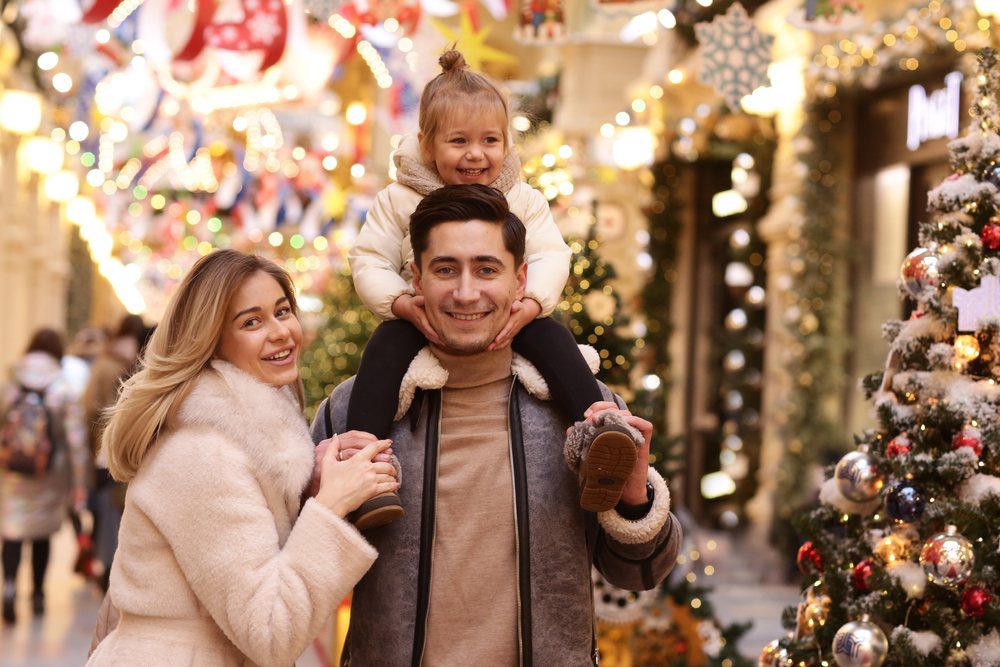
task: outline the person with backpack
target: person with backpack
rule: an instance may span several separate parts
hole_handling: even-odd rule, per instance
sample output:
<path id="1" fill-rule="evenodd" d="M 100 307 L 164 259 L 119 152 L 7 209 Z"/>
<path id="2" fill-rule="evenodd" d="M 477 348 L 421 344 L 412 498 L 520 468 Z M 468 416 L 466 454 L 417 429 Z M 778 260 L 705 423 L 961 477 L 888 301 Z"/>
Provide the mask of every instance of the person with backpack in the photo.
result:
<path id="1" fill-rule="evenodd" d="M 30 543 L 33 574 L 32 610 L 36 616 L 44 612 L 43 585 L 49 559 L 51 536 L 59 530 L 71 501 L 74 509 L 81 510 L 85 502 L 85 476 L 88 457 L 82 408 L 62 374 L 63 341 L 59 333 L 51 329 L 40 329 L 33 335 L 24 356 L 13 365 L 11 381 L 0 389 L 0 531 L 3 572 L 3 622 L 12 625 L 16 620 L 15 606 L 16 580 L 24 543 Z"/>

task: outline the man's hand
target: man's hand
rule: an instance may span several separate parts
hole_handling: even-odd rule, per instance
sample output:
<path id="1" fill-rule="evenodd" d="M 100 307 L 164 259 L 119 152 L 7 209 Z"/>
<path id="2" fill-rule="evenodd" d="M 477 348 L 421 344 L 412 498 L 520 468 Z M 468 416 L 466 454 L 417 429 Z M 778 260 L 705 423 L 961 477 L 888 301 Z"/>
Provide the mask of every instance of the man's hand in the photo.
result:
<path id="1" fill-rule="evenodd" d="M 541 305 L 532 298 L 519 299 L 512 302 L 510 318 L 507 323 L 486 350 L 490 351 L 509 346 L 513 339 L 522 328 L 535 319 L 541 312 Z"/>
<path id="2" fill-rule="evenodd" d="M 649 462 L 649 455 L 653 426 L 651 422 L 631 414 L 627 409 L 619 408 L 616 403 L 608 401 L 599 401 L 591 405 L 584 414 L 585 420 L 593 423 L 599 413 L 613 410 L 623 417 L 625 422 L 639 431 L 644 436 L 644 443 L 638 450 L 635 465 L 631 474 L 624 486 L 620 502 L 631 505 L 644 505 L 647 501 L 647 492 L 646 487 Z"/>
<path id="3" fill-rule="evenodd" d="M 310 482 L 308 496 L 311 497 L 315 496 L 319 489 L 321 475 L 322 463 L 325 454 L 330 445 L 335 442 L 339 444 L 340 459 L 345 460 L 349 459 L 370 443 L 379 440 L 372 434 L 360 431 L 349 431 L 324 440 L 317 444 L 314 450 L 314 466 Z M 391 462 L 392 449 L 390 448 L 377 454 L 373 460 L 380 462 Z"/>
<path id="4" fill-rule="evenodd" d="M 395 299 L 391 307 L 392 313 L 397 317 L 408 321 L 418 328 L 429 341 L 438 345 L 443 345 L 443 343 L 428 321 L 424 307 L 424 297 L 404 293 Z"/>

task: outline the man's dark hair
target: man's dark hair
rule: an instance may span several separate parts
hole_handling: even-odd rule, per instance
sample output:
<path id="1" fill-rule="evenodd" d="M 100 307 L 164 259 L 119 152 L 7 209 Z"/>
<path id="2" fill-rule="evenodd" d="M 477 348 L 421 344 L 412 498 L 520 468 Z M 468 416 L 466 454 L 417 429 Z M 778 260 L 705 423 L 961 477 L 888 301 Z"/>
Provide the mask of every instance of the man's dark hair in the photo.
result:
<path id="1" fill-rule="evenodd" d="M 457 185 L 446 185 L 430 193 L 421 200 L 410 218 L 410 238 L 416 264 L 421 267 L 421 257 L 428 247 L 430 231 L 437 225 L 449 222 L 462 222 L 477 220 L 502 226 L 502 233 L 505 247 L 514 257 L 516 267 L 520 266 L 524 260 L 526 230 L 522 221 L 510 211 L 507 201 L 503 194 L 492 188 L 481 184 L 461 184 Z"/>

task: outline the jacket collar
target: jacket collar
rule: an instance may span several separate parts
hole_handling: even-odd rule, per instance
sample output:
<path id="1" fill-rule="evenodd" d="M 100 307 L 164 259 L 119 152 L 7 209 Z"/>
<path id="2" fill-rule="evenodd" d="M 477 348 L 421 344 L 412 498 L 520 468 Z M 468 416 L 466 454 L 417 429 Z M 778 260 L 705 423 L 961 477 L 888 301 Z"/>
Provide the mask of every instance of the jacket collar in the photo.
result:
<path id="1" fill-rule="evenodd" d="M 310 479 L 313 467 L 312 442 L 305 417 L 291 387 L 276 388 L 261 382 L 228 362 L 216 359 L 204 371 L 178 412 L 177 425 L 218 431 L 246 452 L 250 464 L 260 477 L 283 485 L 285 494 L 297 498 Z"/>
<path id="2" fill-rule="evenodd" d="M 399 420 L 408 412 L 417 389 L 431 390 L 444 387 L 448 379 L 448 373 L 431 350 L 430 346 L 426 346 L 416 356 L 411 363 L 401 383 L 398 407 L 394 420 Z M 526 359 L 515 352 L 512 356 L 511 370 L 516 379 L 530 395 L 541 400 L 551 400 L 551 395 L 546 382 L 539 371 Z M 600 364 L 600 357 L 596 350 L 588 345 L 579 345 L 580 351 L 592 372 L 596 374 Z"/>

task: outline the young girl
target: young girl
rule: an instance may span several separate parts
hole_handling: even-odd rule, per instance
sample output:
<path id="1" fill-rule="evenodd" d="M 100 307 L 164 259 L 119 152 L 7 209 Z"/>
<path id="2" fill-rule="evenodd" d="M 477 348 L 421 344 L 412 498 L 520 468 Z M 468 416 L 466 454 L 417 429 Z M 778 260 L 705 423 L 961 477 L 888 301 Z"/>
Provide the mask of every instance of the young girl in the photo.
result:
<path id="1" fill-rule="evenodd" d="M 428 342 L 441 342 L 428 323 L 420 298 L 413 295 L 410 267 L 413 257 L 409 239 L 409 218 L 423 196 L 447 184 L 485 184 L 505 194 L 511 210 L 526 225 L 527 282 L 524 299 L 515 303 L 509 322 L 492 343 L 490 350 L 508 345 L 533 364 L 546 380 L 556 406 L 572 421 L 583 420 L 586 408 L 603 398 L 598 385 L 569 331 L 548 317 L 560 301 L 569 270 L 570 251 L 557 228 L 544 197 L 520 179 L 520 162 L 510 143 L 510 106 L 504 93 L 487 77 L 469 70 L 460 52 L 451 49 L 438 58 L 442 71 L 423 90 L 419 110 L 419 135 L 405 137 L 394 157 L 398 178 L 377 195 L 349 257 L 356 290 L 367 306 L 384 320 L 366 346 L 349 404 L 346 429 L 370 432 L 380 438 L 387 437 L 397 412 L 399 386 L 411 361 Z M 642 442 L 641 436 L 627 425 L 608 423 L 584 442 L 583 488 L 580 506 L 589 511 L 606 511 L 615 506 L 635 460 L 636 445 Z M 358 528 L 375 527 L 403 515 L 397 494 L 387 494 L 364 503 L 353 517 Z"/>

